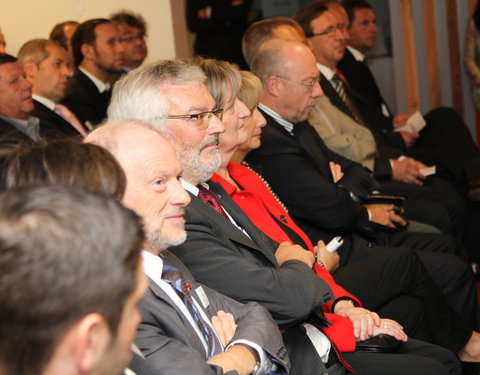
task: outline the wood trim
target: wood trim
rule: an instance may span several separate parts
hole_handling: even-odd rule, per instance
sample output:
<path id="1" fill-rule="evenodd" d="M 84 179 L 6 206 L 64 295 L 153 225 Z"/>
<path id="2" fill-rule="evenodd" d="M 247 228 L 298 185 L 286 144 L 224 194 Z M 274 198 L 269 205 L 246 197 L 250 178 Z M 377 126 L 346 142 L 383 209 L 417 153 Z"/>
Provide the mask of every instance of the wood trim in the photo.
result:
<path id="1" fill-rule="evenodd" d="M 424 31 L 426 48 L 427 67 L 429 82 L 429 88 L 430 104 L 431 108 L 435 108 L 441 105 L 440 75 L 439 71 L 438 52 L 436 33 L 436 24 L 434 14 L 435 5 L 434 4 L 434 0 L 423 0 L 424 25 L 425 27 Z"/>
<path id="2" fill-rule="evenodd" d="M 468 7 L 469 11 L 469 15 L 473 15 L 474 10 L 478 0 L 469 0 Z"/>
<path id="3" fill-rule="evenodd" d="M 185 13 L 185 4 L 184 0 L 170 0 L 173 30 L 174 37 L 175 57 L 177 58 L 190 56 L 188 44 L 187 29 Z"/>
<path id="4" fill-rule="evenodd" d="M 448 40 L 450 64 L 450 71 L 453 106 L 457 112 L 463 114 L 464 112 L 463 97 L 462 84 L 461 65 L 462 63 L 460 55 L 459 36 L 459 29 L 457 11 L 456 0 L 446 0 L 447 25 L 448 33 Z"/>
<path id="5" fill-rule="evenodd" d="M 407 97 L 407 104 L 409 113 L 419 110 L 419 101 L 418 78 L 416 52 L 414 35 L 413 16 L 412 11 L 411 0 L 401 0 L 401 14 L 403 39 L 404 55 L 404 62 L 406 79 Z"/>

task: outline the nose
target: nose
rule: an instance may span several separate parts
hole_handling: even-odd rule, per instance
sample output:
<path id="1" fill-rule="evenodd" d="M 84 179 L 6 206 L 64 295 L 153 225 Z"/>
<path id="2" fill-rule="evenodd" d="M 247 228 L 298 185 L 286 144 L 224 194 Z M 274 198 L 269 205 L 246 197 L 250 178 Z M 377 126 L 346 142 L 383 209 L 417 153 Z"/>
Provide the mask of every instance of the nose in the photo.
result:
<path id="1" fill-rule="evenodd" d="M 115 50 L 117 54 L 123 54 L 125 52 L 125 48 L 123 44 L 123 43 L 120 42 L 120 40 L 116 40 L 118 41 L 115 44 Z"/>
<path id="2" fill-rule="evenodd" d="M 311 95 L 314 99 L 315 98 L 319 97 L 323 95 L 323 91 L 320 85 L 319 81 L 316 81 L 313 87 L 313 89 Z"/>
<path id="3" fill-rule="evenodd" d="M 237 98 L 236 100 L 238 105 L 238 117 L 241 119 L 243 119 L 251 115 L 251 113 L 247 106 L 241 101 Z"/>
<path id="4" fill-rule="evenodd" d="M 187 206 L 191 199 L 189 195 L 185 189 L 184 189 L 179 180 L 176 180 L 172 189 L 171 190 L 171 200 L 170 200 L 173 205 L 175 205 L 183 207 Z"/>
<path id="5" fill-rule="evenodd" d="M 30 90 L 32 88 L 32 84 L 24 77 L 21 77 L 22 88 L 25 90 Z"/>
<path id="6" fill-rule="evenodd" d="M 216 116 L 212 116 L 209 123 L 207 130 L 207 133 L 210 134 L 220 134 L 224 132 L 225 131 L 225 127 L 221 120 Z"/>

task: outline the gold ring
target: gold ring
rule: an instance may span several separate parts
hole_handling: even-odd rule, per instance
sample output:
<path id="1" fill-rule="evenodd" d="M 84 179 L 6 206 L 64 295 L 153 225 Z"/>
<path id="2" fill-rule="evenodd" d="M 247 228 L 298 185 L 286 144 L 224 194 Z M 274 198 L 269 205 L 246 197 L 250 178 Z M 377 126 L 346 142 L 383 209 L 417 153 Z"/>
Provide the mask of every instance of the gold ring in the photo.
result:
<path id="1" fill-rule="evenodd" d="M 364 314 L 364 315 L 368 315 L 372 313 L 369 311 L 366 311 Z"/>
<path id="2" fill-rule="evenodd" d="M 388 328 L 388 326 L 385 322 L 385 324 L 383 324 L 383 328 Z"/>

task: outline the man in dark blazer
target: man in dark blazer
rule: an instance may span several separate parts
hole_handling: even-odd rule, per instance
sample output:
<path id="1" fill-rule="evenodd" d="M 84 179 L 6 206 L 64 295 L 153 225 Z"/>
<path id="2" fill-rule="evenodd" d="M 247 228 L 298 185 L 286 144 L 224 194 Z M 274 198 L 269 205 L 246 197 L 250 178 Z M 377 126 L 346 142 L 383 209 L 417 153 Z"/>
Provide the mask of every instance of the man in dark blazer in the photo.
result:
<path id="1" fill-rule="evenodd" d="M 118 29 L 108 19 L 93 19 L 84 22 L 77 28 L 72 38 L 72 46 L 75 64 L 76 68 L 67 88 L 66 94 L 61 103 L 68 107 L 86 127 L 97 125 L 104 120 L 111 94 L 111 88 L 110 81 L 114 75 L 122 72 L 124 49 L 119 39 Z"/>
<path id="2" fill-rule="evenodd" d="M 31 91 L 31 84 L 25 79 L 23 69 L 18 63 L 16 58 L 7 54 L 0 54 L 0 144 L 15 144 L 21 142 L 28 142 L 37 141 L 43 138 L 55 138 L 62 135 L 57 130 L 47 123 L 41 123 L 37 117 L 31 115 L 34 108 Z"/>
<path id="3" fill-rule="evenodd" d="M 197 283 L 184 265 L 166 249 L 172 245 L 177 245 L 184 241 L 186 236 L 184 227 L 183 212 L 190 199 L 178 180 L 181 168 L 173 149 L 159 133 L 143 124 L 124 121 L 113 125 L 107 124 L 90 134 L 86 141 L 107 146 L 115 155 L 126 173 L 128 186 L 123 199 L 124 204 L 133 209 L 142 217 L 147 233 L 147 239 L 143 247 L 144 269 L 150 281 L 147 293 L 140 305 L 142 320 L 138 329 L 136 343 L 146 358 L 146 362 L 158 372 L 164 374 L 220 374 L 235 370 L 240 374 L 263 374 L 272 370 L 282 374 L 289 368 L 288 359 L 278 328 L 265 308 L 253 303 L 243 305 Z M 196 313 L 189 310 L 189 305 L 182 297 L 166 280 L 168 272 L 173 268 L 181 274 L 191 296 Z M 210 341 L 196 331 L 207 329 Z M 204 324 L 196 323 L 197 316 Z M 160 179 L 160 184 L 151 183 Z"/>
<path id="4" fill-rule="evenodd" d="M 32 94 L 34 105 L 33 115 L 39 118 L 42 123 L 47 123 L 66 136 L 86 135 L 86 130 L 73 113 L 64 106 L 58 103 L 64 97 L 70 72 L 66 52 L 61 46 L 50 40 L 44 39 L 35 39 L 25 43 L 20 49 L 18 55 L 18 61 L 22 65 L 27 79 L 32 85 Z"/>
<path id="5" fill-rule="evenodd" d="M 184 260 L 191 271 L 206 284 L 240 301 L 257 301 L 268 308 L 277 322 L 284 328 L 284 338 L 292 364 L 292 374 L 317 374 L 323 362 L 331 374 L 340 368 L 334 354 L 335 346 L 328 354 L 329 340 L 313 327 L 326 328 L 322 306 L 334 302 L 331 289 L 326 282 L 313 274 L 311 267 L 314 261 L 312 254 L 297 246 L 286 243 L 278 245 L 261 233 L 217 184 L 204 184 L 219 165 L 218 140 L 225 127 L 215 115 L 196 120 L 196 115 L 200 110 L 204 113 L 214 111 L 217 106 L 203 83 L 204 77 L 198 67 L 181 61 L 172 60 L 152 63 L 136 70 L 123 78 L 109 108 L 109 118 L 113 120 L 128 117 L 152 121 L 152 126 L 170 140 L 182 162 L 182 183 L 190 193 L 191 203 L 186 208 L 187 242 L 170 249 Z M 391 361 L 396 361 L 396 356 L 367 356 L 363 353 L 348 353 L 348 360 L 361 371 L 383 374 L 397 371 Z M 352 310 L 361 314 L 359 321 L 372 323 L 378 316 L 350 303 L 346 302 Z M 410 342 L 401 347 L 416 358 L 403 357 L 401 366 L 414 367 L 417 359 Z M 149 219 L 144 216 L 144 222 L 149 231 L 161 227 L 154 210 L 150 209 Z M 160 176 L 158 189 L 169 189 L 169 182 Z M 387 361 L 389 370 L 374 364 L 383 359 Z M 134 93 L 135 102 L 126 101 L 125 92 Z M 390 320 L 387 325 L 381 324 L 377 327 L 387 333 L 390 326 Z M 138 179 L 135 173 L 140 165 L 132 169 L 132 177 Z M 140 164 L 148 164 L 149 159 L 144 156 Z M 417 363 L 423 371 L 430 372 L 423 364 Z M 337 308 L 345 304 L 343 300 L 337 300 Z M 208 204 L 202 199 L 217 197 Z M 155 183 L 157 179 L 147 178 L 148 183 Z M 309 342 L 310 338 L 315 338 L 315 347 Z M 137 86 L 138 81 L 145 82 L 141 87 Z M 146 96 L 152 99 L 147 105 Z M 141 148 L 132 146 L 133 151 Z M 131 198 L 136 194 L 133 188 Z M 147 199 L 145 206 L 150 206 Z M 408 277 L 410 281 L 416 278 Z"/>

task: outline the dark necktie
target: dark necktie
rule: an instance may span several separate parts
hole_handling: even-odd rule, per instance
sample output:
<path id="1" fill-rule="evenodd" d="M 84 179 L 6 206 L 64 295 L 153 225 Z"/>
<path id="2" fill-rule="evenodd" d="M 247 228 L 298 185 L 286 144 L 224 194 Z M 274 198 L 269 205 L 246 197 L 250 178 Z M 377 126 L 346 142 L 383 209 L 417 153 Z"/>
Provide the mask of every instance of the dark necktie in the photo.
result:
<path id="1" fill-rule="evenodd" d="M 162 275 L 162 280 L 170 284 L 187 308 L 194 320 L 208 345 L 208 360 L 216 353 L 215 342 L 213 338 L 214 333 L 212 331 L 209 325 L 204 322 L 192 298 L 190 291 L 191 287 L 182 276 L 178 269 L 176 267 L 164 263 Z"/>
<path id="2" fill-rule="evenodd" d="M 338 76 L 340 75 L 335 74 L 332 79 L 332 82 L 335 89 L 340 98 L 350 112 L 354 120 L 358 123 L 364 126 L 365 125 L 354 103 L 352 102 L 350 97 L 346 90 L 345 82 Z"/>
<path id="3" fill-rule="evenodd" d="M 201 185 L 198 186 L 199 189 L 198 198 L 205 202 L 209 205 L 216 211 L 226 218 L 226 219 L 230 221 L 227 215 L 215 196 L 210 190 L 206 188 Z"/>

